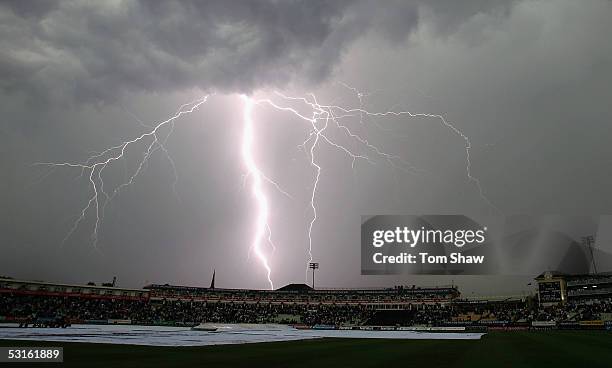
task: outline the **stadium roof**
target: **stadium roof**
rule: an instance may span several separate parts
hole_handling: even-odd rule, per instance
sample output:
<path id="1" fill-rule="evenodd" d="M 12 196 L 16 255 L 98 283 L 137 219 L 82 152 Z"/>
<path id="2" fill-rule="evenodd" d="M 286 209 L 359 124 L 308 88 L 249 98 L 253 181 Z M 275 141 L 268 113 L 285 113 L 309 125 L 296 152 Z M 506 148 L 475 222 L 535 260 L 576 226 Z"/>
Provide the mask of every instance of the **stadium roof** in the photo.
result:
<path id="1" fill-rule="evenodd" d="M 4 282 L 24 284 L 29 284 L 49 286 L 62 287 L 67 287 L 89 289 L 107 289 L 114 290 L 131 291 L 135 291 L 142 292 L 147 290 L 143 289 L 139 289 L 129 288 L 114 286 L 92 285 L 82 284 L 73 284 L 61 283 L 49 282 L 37 280 L 16 280 L 18 279 L 0 277 L 0 281 Z"/>
<path id="2" fill-rule="evenodd" d="M 547 279 L 553 277 L 563 277 L 568 276 L 567 274 L 557 271 L 552 270 L 550 271 L 546 271 L 535 277 L 536 280 L 540 280 Z"/>
<path id="3" fill-rule="evenodd" d="M 537 276 L 534 280 L 544 280 L 551 277 L 563 277 L 568 279 L 579 278 L 589 277 L 590 278 L 597 278 L 610 277 L 612 274 L 610 271 L 606 272 L 600 272 L 596 274 L 570 274 L 562 273 L 558 271 L 546 271 Z"/>
<path id="4" fill-rule="evenodd" d="M 287 285 L 282 287 L 276 290 L 281 291 L 309 291 L 314 289 L 305 284 L 289 284 Z"/>

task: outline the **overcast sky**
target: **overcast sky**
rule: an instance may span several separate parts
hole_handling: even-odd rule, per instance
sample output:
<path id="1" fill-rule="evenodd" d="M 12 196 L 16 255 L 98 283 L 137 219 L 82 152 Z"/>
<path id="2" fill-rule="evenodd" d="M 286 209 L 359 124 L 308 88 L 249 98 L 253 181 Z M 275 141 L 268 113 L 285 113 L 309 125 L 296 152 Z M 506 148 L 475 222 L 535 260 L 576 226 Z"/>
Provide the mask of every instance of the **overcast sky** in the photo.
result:
<path id="1" fill-rule="evenodd" d="M 612 207 L 612 110 L 609 105 L 612 94 L 612 1 L 329 1 L 58 1 L 0 1 L 0 234 L 0 274 L 21 278 L 69 282 L 106 281 L 117 275 L 120 285 L 139 287 L 148 282 L 207 285 L 215 268 L 218 287 L 267 288 L 265 273 L 254 255 L 248 255 L 256 213 L 240 152 L 243 105 L 240 94 L 279 100 L 274 91 L 300 97 L 313 91 L 320 102 L 359 108 L 359 97 L 340 81 L 363 91 L 362 106 L 372 111 L 407 110 L 442 115 L 471 140 L 471 175 L 479 180 L 485 199 L 466 173 L 465 140 L 438 120 L 429 118 L 381 118 L 349 119 L 345 123 L 370 143 L 410 163 L 415 170 L 401 170 L 335 129 L 329 136 L 357 152 L 372 157 L 372 164 L 359 159 L 353 169 L 347 154 L 327 144 L 315 151 L 322 168 L 316 200 L 318 219 L 313 228 L 313 255 L 322 264 L 316 279 L 319 286 L 342 287 L 449 284 L 451 277 L 413 276 L 360 276 L 360 216 L 378 214 L 532 214 L 589 215 L 610 214 Z M 263 172 L 292 196 L 288 199 L 269 184 L 264 187 L 270 201 L 270 225 L 276 250 L 266 249 L 276 286 L 304 281 L 308 242 L 307 231 L 312 214 L 309 201 L 316 172 L 301 144 L 309 137 L 310 126 L 290 114 L 264 105 L 254 107 L 256 161 Z M 177 182 L 169 158 L 158 149 L 136 180 L 107 206 L 95 250 L 91 238 L 95 216 L 90 210 L 71 237 L 62 243 L 93 191 L 79 169 L 36 166 L 37 162 L 83 162 L 92 154 L 148 131 L 145 126 L 171 117 L 179 106 L 208 93 L 216 93 L 195 112 L 180 118 L 166 146 L 176 168 Z M 518 277 L 453 277 L 466 294 L 519 294 L 534 275 Z M 118 186 L 134 172 L 147 146 L 141 143 L 103 174 L 108 189 Z"/>

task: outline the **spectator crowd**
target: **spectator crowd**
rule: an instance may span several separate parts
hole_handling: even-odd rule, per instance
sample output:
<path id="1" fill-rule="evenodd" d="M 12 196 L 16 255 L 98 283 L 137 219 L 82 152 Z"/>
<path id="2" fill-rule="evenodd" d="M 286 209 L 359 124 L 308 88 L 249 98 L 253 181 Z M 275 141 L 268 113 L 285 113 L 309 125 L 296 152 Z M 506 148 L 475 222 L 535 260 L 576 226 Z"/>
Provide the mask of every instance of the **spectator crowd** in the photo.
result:
<path id="1" fill-rule="evenodd" d="M 361 325 L 365 324 L 384 325 L 428 325 L 433 326 L 461 322 L 499 321 L 514 322 L 549 321 L 573 321 L 599 319 L 603 313 L 612 313 L 612 298 L 593 301 L 574 302 L 556 306 L 542 307 L 524 300 L 489 302 L 474 302 L 458 300 L 452 303 L 436 304 L 417 303 L 406 309 L 396 310 L 381 310 L 368 305 L 350 304 L 308 304 L 241 302 L 234 301 L 208 302 L 181 300 L 132 300 L 116 298 L 85 298 L 70 296 L 44 296 L 3 293 L 0 297 L 0 316 L 10 319 L 65 318 L 72 320 L 90 321 L 115 319 L 128 320 L 136 324 L 197 324 L 203 322 L 236 323 L 296 323 L 308 325 Z"/>

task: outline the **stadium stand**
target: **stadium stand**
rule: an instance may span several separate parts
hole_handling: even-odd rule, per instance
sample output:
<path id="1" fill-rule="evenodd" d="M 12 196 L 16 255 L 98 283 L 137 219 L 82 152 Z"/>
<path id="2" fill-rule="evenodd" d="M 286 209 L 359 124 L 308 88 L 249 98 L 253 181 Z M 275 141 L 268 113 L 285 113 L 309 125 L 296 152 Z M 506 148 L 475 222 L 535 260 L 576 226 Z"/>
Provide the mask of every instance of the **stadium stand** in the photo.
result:
<path id="1" fill-rule="evenodd" d="M 612 285 L 610 275 L 563 275 L 550 273 L 538 276 L 538 294 L 529 297 L 497 299 L 462 299 L 456 287 L 419 288 L 415 286 L 380 289 L 314 289 L 302 284 L 292 284 L 276 290 L 260 290 L 207 288 L 153 284 L 140 289 L 128 289 L 110 286 L 56 284 L 37 281 L 28 281 L 0 278 L 0 322 L 15 322 L 21 325 L 65 326 L 72 323 L 163 325 L 193 326 L 203 322 L 228 323 L 276 323 L 335 328 L 348 328 L 364 326 L 391 326 L 395 328 L 410 326 L 481 326 L 496 329 L 587 328 L 612 329 L 612 295 L 598 290 L 606 290 Z"/>

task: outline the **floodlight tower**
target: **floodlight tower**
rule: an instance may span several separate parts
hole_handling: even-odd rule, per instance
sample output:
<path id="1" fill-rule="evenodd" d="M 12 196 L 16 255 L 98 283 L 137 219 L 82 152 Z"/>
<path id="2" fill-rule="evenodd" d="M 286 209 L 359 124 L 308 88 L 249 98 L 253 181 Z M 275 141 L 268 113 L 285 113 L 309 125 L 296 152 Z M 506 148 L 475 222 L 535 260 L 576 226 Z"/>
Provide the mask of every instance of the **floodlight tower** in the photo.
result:
<path id="1" fill-rule="evenodd" d="M 308 269 L 312 269 L 312 288 L 315 289 L 315 270 L 318 269 L 319 269 L 319 263 L 311 262 L 310 262 L 308 267 L 310 268 Z"/>
<path id="2" fill-rule="evenodd" d="M 582 243 L 589 251 L 591 256 L 591 260 L 593 267 L 594 274 L 598 274 L 596 265 L 594 257 L 593 246 L 595 242 L 595 240 L 594 236 L 590 235 L 582 237 Z"/>

